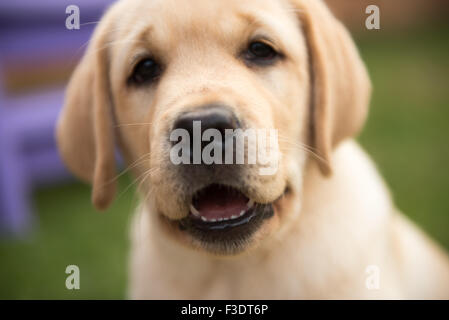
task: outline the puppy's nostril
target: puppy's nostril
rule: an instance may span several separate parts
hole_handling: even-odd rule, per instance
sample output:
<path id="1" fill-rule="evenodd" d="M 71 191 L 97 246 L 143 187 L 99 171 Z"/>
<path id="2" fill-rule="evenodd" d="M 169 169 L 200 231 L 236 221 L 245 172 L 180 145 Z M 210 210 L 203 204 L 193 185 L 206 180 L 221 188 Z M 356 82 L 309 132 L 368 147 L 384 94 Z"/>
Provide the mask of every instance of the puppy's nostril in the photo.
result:
<path id="1" fill-rule="evenodd" d="M 174 125 L 174 129 L 182 129 L 187 130 L 191 137 L 194 135 L 193 129 L 195 120 L 199 122 L 201 129 L 201 135 L 208 129 L 215 129 L 219 131 L 224 139 L 226 129 L 238 129 L 238 122 L 236 118 L 232 112 L 226 108 L 214 105 L 208 105 L 194 111 L 186 113 L 180 116 L 176 121 Z"/>
<path id="2" fill-rule="evenodd" d="M 230 115 L 222 113 L 213 113 L 201 120 L 202 130 L 203 131 L 207 130 L 208 129 L 214 129 L 219 130 L 223 137 L 225 134 L 225 130 L 228 129 L 235 129 L 235 125 L 233 121 L 232 115 Z"/>
<path id="3" fill-rule="evenodd" d="M 236 117 L 231 110 L 224 106 L 213 104 L 215 105 L 207 105 L 199 108 L 193 111 L 182 114 L 176 121 L 173 129 L 183 129 L 187 131 L 190 137 L 190 146 L 191 152 L 194 145 L 194 140 L 199 139 L 202 149 L 210 142 L 202 140 L 204 132 L 209 129 L 214 129 L 219 131 L 221 135 L 223 151 L 225 147 L 226 130 L 231 129 L 233 130 L 239 128 L 239 123 Z"/>

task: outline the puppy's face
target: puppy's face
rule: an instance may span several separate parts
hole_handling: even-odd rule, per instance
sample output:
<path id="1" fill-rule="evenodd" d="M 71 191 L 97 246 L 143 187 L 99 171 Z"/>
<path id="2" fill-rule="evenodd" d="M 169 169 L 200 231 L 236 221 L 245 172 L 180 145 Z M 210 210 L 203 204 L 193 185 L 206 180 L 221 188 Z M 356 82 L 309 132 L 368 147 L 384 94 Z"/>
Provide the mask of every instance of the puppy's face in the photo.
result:
<path id="1" fill-rule="evenodd" d="M 309 81 L 306 47 L 294 14 L 278 1 L 188 1 L 160 1 L 149 3 L 143 2 L 137 12 L 120 21 L 116 37 L 127 42 L 113 47 L 111 72 L 117 124 L 134 124 L 120 127 L 121 136 L 132 161 L 149 156 L 139 167 L 138 177 L 145 179 L 141 185 L 143 193 L 153 205 L 162 223 L 170 225 L 169 232 L 175 232 L 185 241 L 216 251 L 240 250 L 254 238 L 270 229 L 282 219 L 282 211 L 274 212 L 275 205 L 299 178 L 299 170 L 305 153 L 294 148 L 305 140 L 304 131 L 307 107 Z M 246 161 L 241 164 L 174 164 L 169 157 L 174 144 L 170 139 L 171 132 L 177 129 L 188 129 L 194 120 L 201 121 L 201 126 L 216 129 L 278 129 L 279 151 L 283 150 L 274 174 L 260 175 L 260 163 L 250 164 Z M 143 18 L 143 12 L 151 12 L 148 18 Z M 289 170 L 287 163 L 295 163 Z M 131 21 L 143 21 L 133 25 Z"/>
<path id="2" fill-rule="evenodd" d="M 363 67 L 347 35 L 321 3 L 302 1 L 293 2 L 270 0 L 244 1 L 151 1 L 135 0 L 120 2 L 110 9 L 97 29 L 90 47 L 72 79 L 58 129 L 58 138 L 63 157 L 73 172 L 94 183 L 93 200 L 99 209 L 108 205 L 114 193 L 114 140 L 118 144 L 128 165 L 132 168 L 141 192 L 159 226 L 169 235 L 186 244 L 220 254 L 236 253 L 255 245 L 287 226 L 299 212 L 301 185 L 305 162 L 313 148 L 324 174 L 330 173 L 330 153 L 334 144 L 357 131 L 364 117 L 369 87 Z M 261 133 L 260 128 L 275 134 L 276 149 L 270 139 L 269 159 L 277 159 L 267 174 L 263 170 L 267 164 L 257 161 L 259 133 L 254 141 L 244 135 L 226 136 L 227 131 Z M 207 151 L 214 156 L 221 152 L 218 162 L 208 163 L 202 157 Z M 179 145 L 187 155 L 182 163 L 174 161 Z M 239 137 L 243 138 L 243 162 L 237 162 Z M 345 125 L 336 123 L 343 112 L 351 112 Z M 176 132 L 188 133 L 187 141 L 178 141 Z M 256 149 L 256 162 L 248 160 Z M 353 81 L 349 90 L 342 80 Z M 230 152 L 229 161 L 225 161 L 225 154 Z"/>

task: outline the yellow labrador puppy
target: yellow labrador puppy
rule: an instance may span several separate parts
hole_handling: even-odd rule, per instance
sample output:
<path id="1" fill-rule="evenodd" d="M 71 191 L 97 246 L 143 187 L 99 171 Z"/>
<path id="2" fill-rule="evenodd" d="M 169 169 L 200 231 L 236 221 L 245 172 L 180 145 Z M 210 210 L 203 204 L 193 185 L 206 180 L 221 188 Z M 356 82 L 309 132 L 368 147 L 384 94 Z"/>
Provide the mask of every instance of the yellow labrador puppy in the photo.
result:
<path id="1" fill-rule="evenodd" d="M 118 2 L 109 9 L 96 29 L 87 51 L 71 79 L 58 125 L 57 136 L 62 157 L 72 172 L 93 185 L 92 200 L 97 209 L 106 209 L 113 200 L 116 188 L 115 147 L 119 148 L 138 182 L 141 202 L 133 221 L 130 285 L 130 298 L 270 299 L 351 298 L 449 298 L 449 262 L 444 252 L 395 209 L 386 187 L 370 159 L 352 139 L 363 125 L 369 105 L 370 83 L 366 70 L 348 33 L 320 0 L 127 0 Z M 175 144 L 171 134 L 177 129 L 193 134 L 197 122 L 203 125 L 199 132 L 256 129 L 275 129 L 277 133 L 279 163 L 273 174 L 260 174 L 261 163 L 173 163 L 171 153 Z M 203 139 L 198 148 L 207 148 Z"/>

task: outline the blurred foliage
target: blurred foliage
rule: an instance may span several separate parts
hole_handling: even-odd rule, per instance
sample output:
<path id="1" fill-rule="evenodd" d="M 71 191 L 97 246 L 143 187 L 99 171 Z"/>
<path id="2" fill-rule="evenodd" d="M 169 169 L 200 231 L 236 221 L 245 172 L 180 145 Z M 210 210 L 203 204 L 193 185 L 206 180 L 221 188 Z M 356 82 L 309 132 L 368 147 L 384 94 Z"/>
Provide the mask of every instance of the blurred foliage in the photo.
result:
<path id="1" fill-rule="evenodd" d="M 398 207 L 447 248 L 449 248 L 449 169 L 449 149 L 447 140 L 449 136 L 449 92 L 448 88 L 449 58 L 448 27 L 431 29 L 422 29 L 400 35 L 390 35 L 374 31 L 357 40 L 363 57 L 368 66 L 373 82 L 374 89 L 369 120 L 359 140 L 374 159 L 390 187 Z M 60 298 L 67 299 L 126 298 L 126 288 L 129 220 L 137 199 L 130 179 L 125 177 L 120 180 L 121 194 L 111 209 L 104 213 L 97 213 L 90 204 L 90 187 L 79 184 L 53 187 L 39 190 L 35 193 L 36 223 L 31 234 L 22 239 L 1 239 L 0 244 L 0 298 Z M 65 267 L 73 263 L 80 267 L 81 289 L 70 291 L 65 288 Z"/>

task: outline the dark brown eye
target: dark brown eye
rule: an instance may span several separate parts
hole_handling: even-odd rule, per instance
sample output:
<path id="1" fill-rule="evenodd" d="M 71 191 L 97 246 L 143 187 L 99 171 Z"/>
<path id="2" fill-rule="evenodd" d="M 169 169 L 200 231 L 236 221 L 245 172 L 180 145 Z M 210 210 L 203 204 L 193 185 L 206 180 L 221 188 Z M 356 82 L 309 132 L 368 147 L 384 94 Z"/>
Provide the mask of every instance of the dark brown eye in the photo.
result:
<path id="1" fill-rule="evenodd" d="M 256 62 L 260 62 L 265 63 L 270 62 L 278 56 L 278 53 L 269 45 L 263 42 L 257 41 L 250 43 L 246 54 L 246 58 L 251 61 Z"/>
<path id="2" fill-rule="evenodd" d="M 161 68 L 158 63 L 154 60 L 150 58 L 147 58 L 142 60 L 136 65 L 130 78 L 131 82 L 138 85 L 142 84 L 151 83 L 159 77 L 161 73 Z"/>

